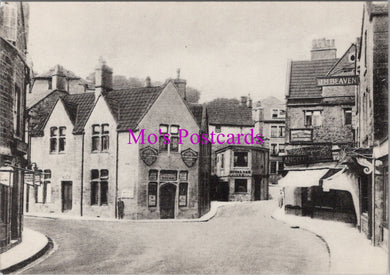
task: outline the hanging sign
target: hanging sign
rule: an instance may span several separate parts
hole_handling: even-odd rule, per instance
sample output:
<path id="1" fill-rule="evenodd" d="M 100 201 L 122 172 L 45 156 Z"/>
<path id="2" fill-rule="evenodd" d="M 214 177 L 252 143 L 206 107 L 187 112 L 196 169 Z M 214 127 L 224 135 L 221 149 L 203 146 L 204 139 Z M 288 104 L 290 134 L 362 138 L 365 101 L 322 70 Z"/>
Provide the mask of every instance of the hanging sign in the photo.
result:
<path id="1" fill-rule="evenodd" d="M 41 173 L 39 172 L 35 172 L 34 175 L 34 184 L 36 185 L 40 185 L 41 183 Z"/>
<path id="2" fill-rule="evenodd" d="M 27 172 L 24 174 L 24 178 L 25 184 L 32 185 L 34 184 L 34 176 L 33 172 Z"/>

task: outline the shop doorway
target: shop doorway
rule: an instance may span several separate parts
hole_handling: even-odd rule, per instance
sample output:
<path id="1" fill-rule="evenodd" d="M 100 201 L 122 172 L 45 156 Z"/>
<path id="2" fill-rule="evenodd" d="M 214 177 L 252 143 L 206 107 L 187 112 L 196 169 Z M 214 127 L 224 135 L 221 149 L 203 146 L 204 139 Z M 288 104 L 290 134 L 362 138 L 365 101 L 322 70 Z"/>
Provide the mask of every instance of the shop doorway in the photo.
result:
<path id="1" fill-rule="evenodd" d="M 72 209 L 72 181 L 62 181 L 62 212 L 68 211 Z"/>
<path id="2" fill-rule="evenodd" d="M 159 197 L 160 215 L 161 220 L 162 219 L 171 219 L 175 218 L 175 205 L 176 189 L 176 185 L 169 183 L 165 184 L 160 187 Z"/>
<path id="3" fill-rule="evenodd" d="M 254 200 L 260 200 L 261 198 L 261 176 L 254 176 L 255 183 L 254 184 Z"/>

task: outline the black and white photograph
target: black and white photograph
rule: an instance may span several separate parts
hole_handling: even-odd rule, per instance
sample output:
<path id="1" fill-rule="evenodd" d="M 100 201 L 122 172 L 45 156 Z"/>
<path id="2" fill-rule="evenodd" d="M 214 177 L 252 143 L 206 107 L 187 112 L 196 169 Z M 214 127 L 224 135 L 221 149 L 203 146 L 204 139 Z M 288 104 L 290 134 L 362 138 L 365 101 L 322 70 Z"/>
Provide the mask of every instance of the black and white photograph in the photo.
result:
<path id="1" fill-rule="evenodd" d="M 389 274 L 389 165 L 388 28 L 388 1 L 117 1 L 0 1 L 0 274 Z"/>

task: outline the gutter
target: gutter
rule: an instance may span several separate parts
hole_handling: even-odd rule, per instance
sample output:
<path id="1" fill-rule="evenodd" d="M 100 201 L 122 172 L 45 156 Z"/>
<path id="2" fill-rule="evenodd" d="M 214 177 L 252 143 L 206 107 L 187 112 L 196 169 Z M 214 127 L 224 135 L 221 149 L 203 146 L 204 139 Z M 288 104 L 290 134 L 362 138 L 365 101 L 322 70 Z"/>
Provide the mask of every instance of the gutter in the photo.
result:
<path id="1" fill-rule="evenodd" d="M 83 216 L 83 190 L 84 172 L 84 147 L 85 141 L 84 143 L 85 138 L 85 134 L 83 132 L 82 137 L 82 152 L 81 169 L 81 179 L 80 200 L 80 216 Z"/>

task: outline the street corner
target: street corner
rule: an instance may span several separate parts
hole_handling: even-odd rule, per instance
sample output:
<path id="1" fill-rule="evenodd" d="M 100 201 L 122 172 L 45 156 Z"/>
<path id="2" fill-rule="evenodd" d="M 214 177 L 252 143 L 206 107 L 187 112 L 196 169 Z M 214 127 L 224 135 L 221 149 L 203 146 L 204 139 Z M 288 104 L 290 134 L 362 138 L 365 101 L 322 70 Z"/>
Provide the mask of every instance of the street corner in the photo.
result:
<path id="1" fill-rule="evenodd" d="M 54 246 L 53 241 L 48 237 L 43 234 L 25 227 L 22 236 L 22 242 L 10 249 L 0 255 L 0 274 L 10 274 L 25 268 L 39 259 L 50 251 Z"/>

